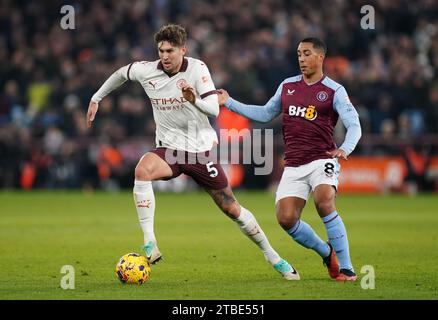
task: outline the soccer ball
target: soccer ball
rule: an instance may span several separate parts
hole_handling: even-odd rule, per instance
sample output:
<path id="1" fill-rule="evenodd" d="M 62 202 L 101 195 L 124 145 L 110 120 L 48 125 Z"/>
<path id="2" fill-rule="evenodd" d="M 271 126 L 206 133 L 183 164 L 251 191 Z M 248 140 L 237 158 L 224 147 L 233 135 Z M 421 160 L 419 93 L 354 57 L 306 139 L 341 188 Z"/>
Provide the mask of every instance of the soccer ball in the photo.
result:
<path id="1" fill-rule="evenodd" d="M 116 266 L 116 274 L 120 281 L 124 283 L 135 284 L 141 284 L 148 280 L 150 277 L 151 270 L 150 265 L 146 258 L 136 253 L 128 253 L 121 257 L 119 261 Z"/>

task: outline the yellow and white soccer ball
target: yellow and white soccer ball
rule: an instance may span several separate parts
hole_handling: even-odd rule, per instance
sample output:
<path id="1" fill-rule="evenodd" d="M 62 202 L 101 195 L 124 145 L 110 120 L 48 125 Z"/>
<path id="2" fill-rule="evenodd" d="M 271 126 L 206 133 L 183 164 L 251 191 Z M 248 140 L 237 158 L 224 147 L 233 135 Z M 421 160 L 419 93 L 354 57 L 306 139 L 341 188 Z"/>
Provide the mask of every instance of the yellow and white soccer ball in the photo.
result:
<path id="1" fill-rule="evenodd" d="M 145 257 L 140 255 L 136 253 L 128 253 L 121 257 L 119 261 L 116 266 L 116 274 L 121 282 L 125 283 L 134 284 L 142 284 L 147 281 L 150 277 L 151 272 L 151 268 L 149 263 Z"/>

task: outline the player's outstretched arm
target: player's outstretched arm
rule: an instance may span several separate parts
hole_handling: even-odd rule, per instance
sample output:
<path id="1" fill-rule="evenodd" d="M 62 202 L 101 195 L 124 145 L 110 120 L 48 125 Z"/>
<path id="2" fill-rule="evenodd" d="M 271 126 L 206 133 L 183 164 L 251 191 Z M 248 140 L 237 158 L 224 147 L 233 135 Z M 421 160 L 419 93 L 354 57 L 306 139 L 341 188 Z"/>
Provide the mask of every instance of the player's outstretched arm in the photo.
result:
<path id="1" fill-rule="evenodd" d="M 116 71 L 110 76 L 93 96 L 92 95 L 91 101 L 99 103 L 99 102 L 111 92 L 116 89 L 128 80 L 128 75 L 127 75 L 130 69 L 131 64 L 120 68 Z"/>
<path id="2" fill-rule="evenodd" d="M 99 89 L 92 97 L 88 107 L 87 116 L 87 126 L 91 128 L 92 122 L 93 122 L 98 109 L 98 103 L 111 92 L 116 89 L 128 80 L 127 73 L 129 69 L 129 65 L 121 67 L 110 76 Z"/>
<path id="3" fill-rule="evenodd" d="M 265 123 L 270 121 L 276 117 L 281 113 L 281 85 L 275 95 L 264 105 L 250 105 L 244 104 L 238 101 L 231 98 L 226 90 L 222 89 L 217 90 L 219 99 L 219 104 L 224 105 L 229 109 L 250 119 L 259 122 Z"/>

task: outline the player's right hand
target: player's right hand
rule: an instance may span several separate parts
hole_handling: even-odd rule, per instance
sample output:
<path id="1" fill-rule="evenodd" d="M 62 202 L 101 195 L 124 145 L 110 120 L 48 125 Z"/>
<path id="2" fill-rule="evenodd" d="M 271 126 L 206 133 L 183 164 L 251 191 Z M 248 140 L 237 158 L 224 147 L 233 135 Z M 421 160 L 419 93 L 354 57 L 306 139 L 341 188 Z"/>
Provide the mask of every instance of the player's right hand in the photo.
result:
<path id="1" fill-rule="evenodd" d="M 91 128 L 93 122 L 98 109 L 98 103 L 96 102 L 90 101 L 87 113 L 87 127 L 90 128 Z"/>
<path id="2" fill-rule="evenodd" d="M 346 160 L 348 160 L 348 157 L 345 151 L 341 149 L 334 149 L 336 150 L 328 151 L 325 153 L 333 158 L 338 158 Z"/>
<path id="3" fill-rule="evenodd" d="M 218 95 L 218 99 L 219 105 L 224 105 L 225 103 L 229 98 L 230 97 L 227 91 L 223 89 L 219 89 L 217 90 L 216 90 Z"/>

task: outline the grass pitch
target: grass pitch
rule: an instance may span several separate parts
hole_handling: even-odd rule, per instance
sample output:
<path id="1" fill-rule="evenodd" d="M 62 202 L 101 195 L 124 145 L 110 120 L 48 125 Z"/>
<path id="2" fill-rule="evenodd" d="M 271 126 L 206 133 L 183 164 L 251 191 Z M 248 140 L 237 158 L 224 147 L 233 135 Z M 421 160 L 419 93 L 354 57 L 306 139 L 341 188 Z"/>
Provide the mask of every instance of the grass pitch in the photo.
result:
<path id="1" fill-rule="evenodd" d="M 350 196 L 341 194 L 337 201 L 337 207 L 347 227 L 353 264 L 360 278 L 356 283 L 337 283 L 329 278 L 320 258 L 312 251 L 305 249 L 292 241 L 276 222 L 274 211 L 274 195 L 267 193 L 237 192 L 236 196 L 242 204 L 253 212 L 276 250 L 299 270 L 302 281 L 284 281 L 264 259 L 258 248 L 241 233 L 237 226 L 221 213 L 206 193 L 173 194 L 156 194 L 155 229 L 164 260 L 153 266 L 151 279 L 141 286 L 121 284 L 114 273 L 116 262 L 126 252 L 139 252 L 142 236 L 130 191 L 118 194 L 98 193 L 89 194 L 60 192 L 0 192 L 0 242 L 1 254 L 0 265 L 3 275 L 0 279 L 0 299 L 270 299 L 438 299 L 438 196 L 427 195 L 415 197 L 395 196 Z M 316 213 L 313 203 L 309 202 L 301 218 L 313 226 L 322 239 L 326 239 L 324 227 Z M 63 265 L 72 265 L 75 270 L 75 290 L 63 290 L 59 284 L 64 275 L 60 271 Z M 375 271 L 375 289 L 362 289 L 361 284 L 361 267 L 371 265 Z"/>

